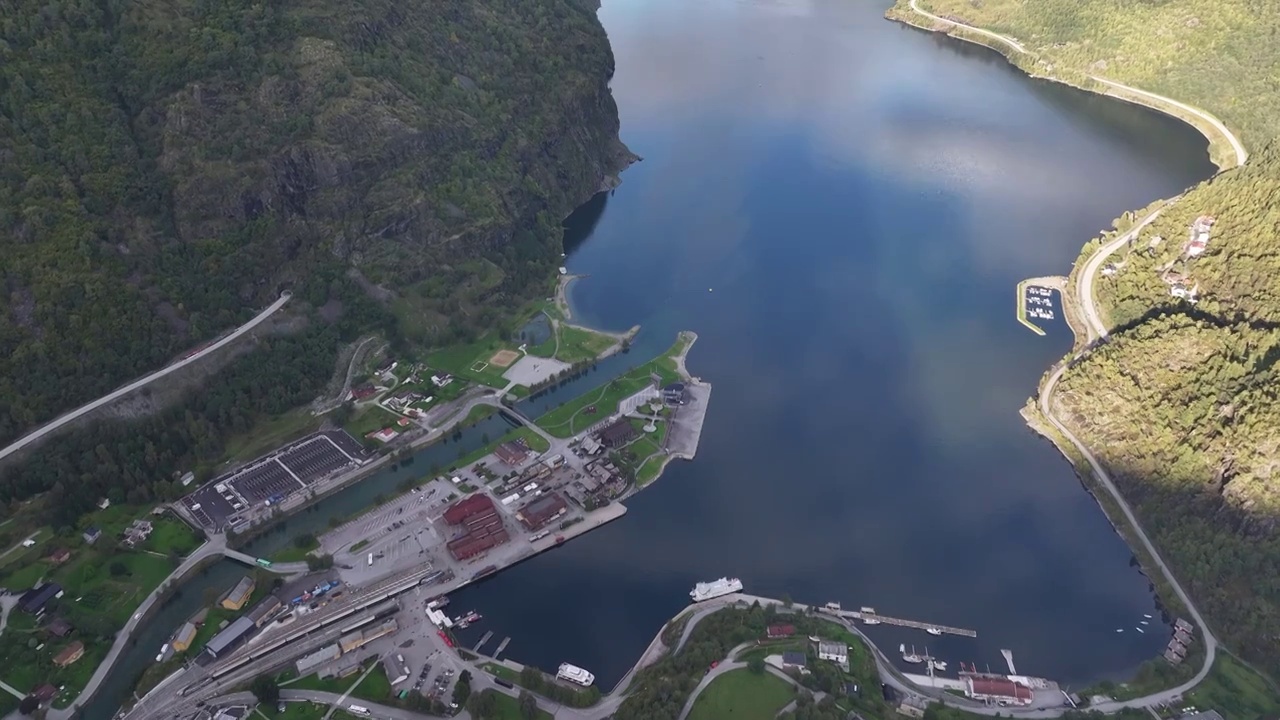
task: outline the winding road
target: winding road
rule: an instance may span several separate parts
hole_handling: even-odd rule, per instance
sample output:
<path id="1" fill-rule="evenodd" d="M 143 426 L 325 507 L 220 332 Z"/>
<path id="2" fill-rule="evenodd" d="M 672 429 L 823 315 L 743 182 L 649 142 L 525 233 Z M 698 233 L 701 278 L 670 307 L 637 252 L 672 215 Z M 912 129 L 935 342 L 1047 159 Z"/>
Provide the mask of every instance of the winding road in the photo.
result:
<path id="1" fill-rule="evenodd" d="M 1248 153 L 1236 135 L 1229 130 L 1220 120 L 1203 110 L 1168 97 L 1123 84 L 1094 75 L 1088 75 L 1089 78 L 1111 88 L 1134 94 L 1153 101 L 1171 106 L 1190 114 L 1208 124 L 1221 134 L 1231 147 L 1236 158 L 1236 167 L 1244 165 L 1248 157 Z M 912 11 L 935 22 L 946 23 L 997 41 L 1011 48 L 1020 54 L 1031 54 L 1020 42 L 1008 36 L 936 15 L 920 8 L 915 0 L 910 0 L 909 5 Z"/>
<path id="2" fill-rule="evenodd" d="M 284 306 L 291 299 L 291 293 L 285 291 L 278 299 L 256 316 L 227 335 L 199 351 L 67 413 L 57 418 L 14 442 L 0 451 L 0 460 L 39 440 L 63 426 L 87 414 L 127 395 L 159 379 L 179 370 L 224 347 L 255 328 Z"/>

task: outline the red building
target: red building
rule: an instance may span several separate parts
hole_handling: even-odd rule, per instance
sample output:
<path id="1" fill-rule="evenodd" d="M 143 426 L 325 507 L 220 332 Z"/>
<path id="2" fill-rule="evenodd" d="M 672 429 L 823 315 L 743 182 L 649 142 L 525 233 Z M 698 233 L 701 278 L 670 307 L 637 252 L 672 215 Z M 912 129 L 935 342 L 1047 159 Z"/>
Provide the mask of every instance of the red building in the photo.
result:
<path id="1" fill-rule="evenodd" d="M 767 628 L 766 634 L 769 639 L 778 639 L 792 636 L 795 632 L 794 626 L 790 625 L 772 625 Z"/>
<path id="2" fill-rule="evenodd" d="M 486 493 L 476 493 L 454 504 L 444 512 L 443 517 L 446 522 L 451 525 L 459 525 L 472 516 L 483 512 L 496 510 L 491 498 Z"/>
<path id="3" fill-rule="evenodd" d="M 966 684 L 966 691 L 969 697 L 979 701 L 993 702 L 1004 705 L 1028 705 L 1032 703 L 1034 694 L 1031 688 L 1002 676 L 969 675 L 964 677 Z"/>

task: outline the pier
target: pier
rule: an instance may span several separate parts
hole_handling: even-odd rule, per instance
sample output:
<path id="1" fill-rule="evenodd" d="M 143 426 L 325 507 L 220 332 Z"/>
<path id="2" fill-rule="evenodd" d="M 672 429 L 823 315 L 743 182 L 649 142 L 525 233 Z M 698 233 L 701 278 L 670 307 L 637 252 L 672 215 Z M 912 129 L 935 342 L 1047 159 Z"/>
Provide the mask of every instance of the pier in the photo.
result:
<path id="1" fill-rule="evenodd" d="M 503 639 L 498 646 L 492 656 L 496 661 L 512 638 L 508 636 Z"/>
<path id="2" fill-rule="evenodd" d="M 473 647 L 473 652 L 478 652 L 482 646 L 484 646 L 492 637 L 494 633 L 491 631 L 487 631 L 482 637 L 478 643 Z"/>
<path id="3" fill-rule="evenodd" d="M 885 624 L 922 630 L 935 629 L 942 633 L 972 638 L 977 636 L 976 631 L 969 629 L 891 617 L 873 613 L 866 613 L 859 611 L 838 610 L 827 608 L 818 608 L 820 612 L 844 618 L 849 618 L 863 621 L 870 620 Z"/>
<path id="4" fill-rule="evenodd" d="M 1005 660 L 1011 675 L 1016 675 L 1017 671 L 1014 664 L 1012 651 L 1008 649 L 1001 649 L 1000 652 Z"/>

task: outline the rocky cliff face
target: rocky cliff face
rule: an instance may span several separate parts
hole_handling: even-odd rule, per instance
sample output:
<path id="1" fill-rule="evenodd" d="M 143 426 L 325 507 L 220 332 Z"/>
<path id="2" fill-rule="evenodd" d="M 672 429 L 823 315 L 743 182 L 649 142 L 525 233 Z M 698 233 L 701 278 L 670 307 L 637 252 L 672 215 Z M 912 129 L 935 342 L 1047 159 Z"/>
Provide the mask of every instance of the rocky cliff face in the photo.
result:
<path id="1" fill-rule="evenodd" d="M 558 262 L 561 218 L 612 179 L 632 158 L 619 141 L 616 108 L 607 86 L 614 64 L 604 31 L 584 0 L 284 0 L 267 4 L 242 0 L 69 0 L 56 6 L 14 0 L 0 56 L 0 250 L 6 259 L 0 309 L 0 438 L 8 437 L 156 366 L 243 319 L 289 283 L 312 305 L 341 304 L 334 278 L 353 276 L 400 318 L 400 329 L 423 343 L 447 342 L 494 321 L 502 308 L 539 291 Z"/>

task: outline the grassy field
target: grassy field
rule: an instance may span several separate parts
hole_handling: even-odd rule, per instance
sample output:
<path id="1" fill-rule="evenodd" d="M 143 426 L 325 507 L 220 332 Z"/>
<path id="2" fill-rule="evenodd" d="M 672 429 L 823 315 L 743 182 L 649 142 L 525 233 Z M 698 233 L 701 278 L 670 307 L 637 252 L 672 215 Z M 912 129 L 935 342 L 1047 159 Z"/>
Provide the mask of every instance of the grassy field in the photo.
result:
<path id="1" fill-rule="evenodd" d="M 757 675 L 744 668 L 728 672 L 712 681 L 697 698 L 689 715 L 689 720 L 722 720 L 727 717 L 739 720 L 770 720 L 794 698 L 793 688 L 785 681 L 768 673 Z"/>
<path id="2" fill-rule="evenodd" d="M 536 420 L 537 424 L 553 436 L 564 438 L 570 437 L 616 412 L 622 400 L 640 391 L 650 383 L 650 375 L 656 373 L 661 379 L 662 385 L 679 380 L 674 358 L 684 349 L 685 341 L 680 339 L 660 357 L 647 362 L 593 390 L 550 411 Z M 587 414 L 584 409 L 594 405 L 596 409 L 595 413 Z"/>
<path id="3" fill-rule="evenodd" d="M 124 625 L 138 604 L 172 572 L 173 567 L 167 558 L 144 553 L 120 553 L 107 558 L 96 552 L 81 552 L 51 575 L 65 590 L 64 603 L 73 603 L 80 609 L 107 616 L 115 625 Z M 116 563 L 123 567 L 125 573 L 117 574 L 112 570 L 120 570 Z"/>
<path id="4" fill-rule="evenodd" d="M 203 539 L 185 523 L 175 518 L 168 516 L 152 518 L 153 532 L 143 545 L 143 549 L 155 552 L 166 553 L 172 551 L 183 557 L 187 556 L 202 543 Z"/>
<path id="5" fill-rule="evenodd" d="M 310 553 L 319 547 L 319 541 L 313 536 L 308 536 L 310 542 L 303 546 L 292 543 L 287 547 L 273 554 L 268 558 L 273 562 L 279 562 L 281 563 L 305 561 Z"/>
<path id="6" fill-rule="evenodd" d="M 281 713 L 277 712 L 275 707 L 259 706 L 258 711 L 270 720 L 321 720 L 327 717 L 331 720 L 354 720 L 358 717 L 343 710 L 335 710 L 329 716 L 330 705 L 323 703 L 301 702 L 288 702 L 285 706 L 285 712 Z"/>
<path id="7" fill-rule="evenodd" d="M 383 668 L 379 665 L 366 675 L 357 675 L 345 678 L 322 679 L 313 673 L 281 687 L 291 690 L 310 690 L 340 694 L 350 691 L 351 696 L 376 702 L 387 702 L 392 696 L 392 688 Z M 352 686 L 358 680 L 360 684 Z"/>
<path id="8" fill-rule="evenodd" d="M 312 415 L 308 407 L 298 408 L 278 416 L 272 417 L 254 425 L 250 431 L 234 436 L 227 441 L 223 459 L 227 461 L 247 461 L 258 457 L 290 441 L 303 436 L 318 429 L 323 418 Z"/>
<path id="9" fill-rule="evenodd" d="M 509 382 L 501 376 L 506 369 L 486 364 L 496 351 L 503 350 L 516 350 L 514 343 L 501 340 L 495 333 L 490 333 L 480 340 L 470 344 L 451 347 L 429 354 L 427 361 L 431 367 L 444 370 L 454 375 L 495 388 L 504 388 Z"/>
<path id="10" fill-rule="evenodd" d="M 1266 679 L 1251 670 L 1234 657 L 1220 650 L 1209 676 L 1194 690 L 1187 695 L 1188 702 L 1201 710 L 1211 708 L 1218 711 L 1228 720 L 1254 720 L 1260 717 L 1273 717 L 1280 713 L 1280 691 L 1270 685 Z"/>
<path id="11" fill-rule="evenodd" d="M 362 443 L 371 444 L 379 444 L 374 441 L 366 439 L 365 435 L 388 427 L 392 427 L 402 430 L 395 424 L 401 417 L 377 405 L 370 405 L 362 408 L 344 424 L 344 429 Z"/>
<path id="12" fill-rule="evenodd" d="M 488 690 L 494 697 L 494 709 L 492 713 L 485 716 L 485 720 L 525 720 L 520 709 L 519 700 L 504 693 Z M 554 716 L 540 707 L 536 716 L 537 720 L 552 720 Z"/>
<path id="13" fill-rule="evenodd" d="M 557 326 L 556 332 L 546 341 L 527 349 L 529 354 L 541 357 L 554 358 L 566 363 L 573 364 L 595 359 L 606 350 L 614 345 L 616 341 L 613 337 L 586 329 L 561 323 Z"/>

